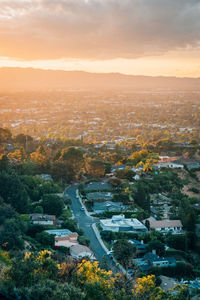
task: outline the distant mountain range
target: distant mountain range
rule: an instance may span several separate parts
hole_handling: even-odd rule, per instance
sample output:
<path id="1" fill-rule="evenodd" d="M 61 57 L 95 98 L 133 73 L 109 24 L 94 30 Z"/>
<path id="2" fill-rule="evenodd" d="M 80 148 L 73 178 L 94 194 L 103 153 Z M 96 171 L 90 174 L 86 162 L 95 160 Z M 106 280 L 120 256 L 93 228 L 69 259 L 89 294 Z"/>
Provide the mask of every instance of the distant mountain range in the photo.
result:
<path id="1" fill-rule="evenodd" d="M 63 89 L 61 90 L 74 89 L 119 89 L 124 90 L 137 89 L 141 90 L 152 89 L 193 90 L 200 90 L 200 78 L 188 78 L 166 77 L 158 77 L 142 76 L 126 75 L 118 73 L 90 73 L 82 71 L 62 71 L 46 70 L 27 68 L 0 68 L 0 91 L 8 91 L 33 90 L 37 91 L 42 90 L 55 90 Z"/>

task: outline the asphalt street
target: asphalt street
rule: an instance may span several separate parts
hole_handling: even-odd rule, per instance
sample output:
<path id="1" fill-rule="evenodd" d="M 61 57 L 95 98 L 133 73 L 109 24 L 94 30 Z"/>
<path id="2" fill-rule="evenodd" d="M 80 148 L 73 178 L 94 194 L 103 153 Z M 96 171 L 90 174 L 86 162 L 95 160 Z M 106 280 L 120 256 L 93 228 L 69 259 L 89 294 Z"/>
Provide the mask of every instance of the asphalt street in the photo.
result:
<path id="1" fill-rule="evenodd" d="M 107 256 L 107 254 L 105 250 L 104 250 L 96 236 L 96 235 L 92 227 L 92 223 L 96 223 L 96 219 L 92 217 L 86 215 L 85 210 L 81 210 L 81 204 L 76 194 L 77 186 L 78 185 L 74 185 L 66 189 L 66 195 L 70 196 L 71 200 L 72 200 L 71 209 L 74 215 L 74 216 L 78 223 L 79 228 L 83 230 L 84 231 L 84 235 L 90 239 L 90 247 L 91 249 L 94 253 L 97 260 L 101 261 L 104 255 Z M 108 263 L 111 269 L 115 272 L 119 272 L 118 268 L 116 268 L 115 264 L 112 259 L 108 256 Z"/>

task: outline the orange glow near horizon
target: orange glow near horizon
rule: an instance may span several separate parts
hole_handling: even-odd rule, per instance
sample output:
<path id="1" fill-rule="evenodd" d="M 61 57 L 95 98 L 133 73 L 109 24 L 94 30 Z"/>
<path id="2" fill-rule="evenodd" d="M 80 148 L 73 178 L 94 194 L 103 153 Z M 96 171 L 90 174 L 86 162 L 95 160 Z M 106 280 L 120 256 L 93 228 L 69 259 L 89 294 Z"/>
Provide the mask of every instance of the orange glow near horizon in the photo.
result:
<path id="1" fill-rule="evenodd" d="M 173 53 L 166 55 L 155 57 L 149 57 L 134 59 L 127 59 L 97 60 L 55 59 L 57 60 L 38 60 L 32 61 L 11 59 L 3 57 L 0 57 L 0 67 L 11 67 L 34 68 L 50 70 L 78 70 L 96 73 L 108 73 L 117 72 L 130 75 L 162 76 L 190 77 L 196 78 L 200 77 L 200 57 L 195 53 L 191 57 L 187 54 L 179 52 L 180 53 Z"/>
<path id="2" fill-rule="evenodd" d="M 168 0 L 164 1 L 146 0 L 141 1 L 135 0 L 120 1 L 116 0 L 64 0 L 60 1 L 36 0 L 5 0 L 0 2 L 0 67 L 29 67 L 56 70 L 81 70 L 90 72 L 105 73 L 116 72 L 135 75 L 188 77 L 200 77 L 200 2 L 191 0 Z"/>

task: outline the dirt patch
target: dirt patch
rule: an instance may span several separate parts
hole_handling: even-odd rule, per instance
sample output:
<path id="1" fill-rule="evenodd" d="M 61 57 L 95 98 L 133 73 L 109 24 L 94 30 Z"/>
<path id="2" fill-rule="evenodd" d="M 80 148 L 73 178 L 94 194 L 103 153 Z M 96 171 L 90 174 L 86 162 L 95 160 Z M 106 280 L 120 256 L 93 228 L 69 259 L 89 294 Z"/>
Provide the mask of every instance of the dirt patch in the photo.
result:
<path id="1" fill-rule="evenodd" d="M 189 197 L 192 197 L 190 198 L 194 197 L 200 200 L 200 194 L 197 194 L 191 191 L 187 191 L 191 188 L 195 186 L 192 184 L 187 184 L 189 185 L 185 185 L 181 191 L 181 192 Z"/>
<path id="2" fill-rule="evenodd" d="M 200 179 L 200 171 L 196 171 L 195 173 L 198 178 L 199 181 Z"/>

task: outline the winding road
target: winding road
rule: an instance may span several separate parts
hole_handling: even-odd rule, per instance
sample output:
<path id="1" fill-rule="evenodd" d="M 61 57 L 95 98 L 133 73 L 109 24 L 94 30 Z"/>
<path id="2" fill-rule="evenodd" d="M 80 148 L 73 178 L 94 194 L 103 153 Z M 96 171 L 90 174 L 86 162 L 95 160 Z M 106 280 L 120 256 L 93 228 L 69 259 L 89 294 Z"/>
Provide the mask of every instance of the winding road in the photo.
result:
<path id="1" fill-rule="evenodd" d="M 101 261 L 104 256 L 106 256 L 108 261 L 109 266 L 113 272 L 118 272 L 120 271 L 113 260 L 113 259 L 108 256 L 107 255 L 107 253 L 97 238 L 97 237 L 92 226 L 94 224 L 95 224 L 97 219 L 87 215 L 85 211 L 86 210 L 81 210 L 81 204 L 76 194 L 76 191 L 78 186 L 77 185 L 73 185 L 68 188 L 67 188 L 65 192 L 71 199 L 72 200 L 71 209 L 74 215 L 74 216 L 78 223 L 79 228 L 83 230 L 84 231 L 84 235 L 90 239 L 90 247 L 91 249 L 94 253 L 97 260 Z"/>
<path id="2" fill-rule="evenodd" d="M 69 195 L 72 201 L 71 208 L 72 211 L 76 220 L 77 220 L 80 229 L 84 230 L 84 235 L 90 239 L 90 247 L 91 249 L 94 253 L 96 258 L 97 258 L 100 262 L 103 257 L 103 256 L 107 254 L 105 250 L 103 248 L 98 240 L 94 231 L 91 224 L 95 224 L 95 218 L 91 217 L 86 214 L 85 210 L 81 210 L 81 204 L 79 200 L 76 195 L 77 186 L 75 185 L 73 186 L 72 186 L 66 190 L 66 194 Z"/>

